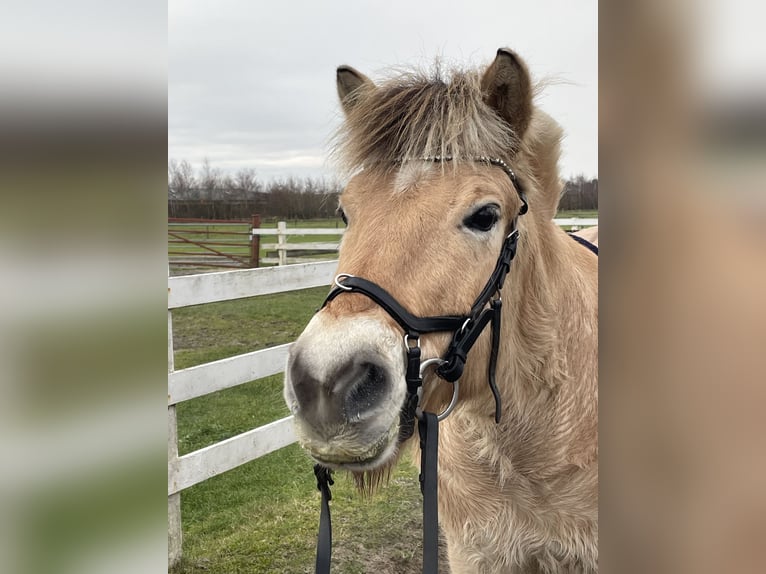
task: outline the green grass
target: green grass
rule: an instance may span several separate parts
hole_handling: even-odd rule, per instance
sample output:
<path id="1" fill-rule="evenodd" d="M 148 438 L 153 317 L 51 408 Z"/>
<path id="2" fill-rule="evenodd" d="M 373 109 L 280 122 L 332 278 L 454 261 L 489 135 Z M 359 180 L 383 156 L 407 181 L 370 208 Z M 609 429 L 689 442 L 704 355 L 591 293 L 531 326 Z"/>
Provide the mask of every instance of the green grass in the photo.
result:
<path id="1" fill-rule="evenodd" d="M 310 459 L 295 444 L 182 491 L 182 509 L 184 557 L 173 574 L 292 573 L 312 572 L 319 513 L 319 499 Z M 419 572 L 420 559 L 420 494 L 415 469 L 405 460 L 393 473 L 390 483 L 369 501 L 358 494 L 349 478 L 338 474 L 333 489 L 333 573 L 354 574 L 375 570 L 378 574 Z M 184 308 L 173 312 L 175 365 L 177 369 L 295 340 L 325 296 L 326 287 L 295 292 Z M 278 375 L 181 403 L 177 406 L 179 451 L 187 453 L 287 415 L 287 410 L 281 397 L 283 377 Z"/>
<path id="2" fill-rule="evenodd" d="M 334 218 L 316 219 L 310 219 L 306 220 L 302 219 L 287 220 L 286 223 L 288 228 L 334 228 L 339 229 L 345 227 L 345 225 L 339 217 L 332 217 Z M 277 221 L 275 220 L 262 223 L 262 227 L 276 228 Z"/>

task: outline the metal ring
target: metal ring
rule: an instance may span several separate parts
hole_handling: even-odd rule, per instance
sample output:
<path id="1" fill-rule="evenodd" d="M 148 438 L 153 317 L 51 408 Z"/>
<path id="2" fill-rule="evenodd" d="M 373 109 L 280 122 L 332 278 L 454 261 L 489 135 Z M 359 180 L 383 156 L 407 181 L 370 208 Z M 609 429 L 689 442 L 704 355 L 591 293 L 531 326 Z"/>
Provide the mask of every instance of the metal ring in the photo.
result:
<path id="1" fill-rule="evenodd" d="M 459 380 L 453 382 L 453 395 L 449 404 L 443 412 L 437 415 L 437 420 L 440 422 L 449 416 L 449 415 L 455 407 L 457 403 L 459 391 Z M 440 366 L 447 363 L 446 360 L 439 358 L 433 358 L 423 361 L 420 366 L 419 373 L 421 379 L 426 369 L 432 365 L 436 365 Z M 416 410 L 416 415 L 420 420 L 422 417 L 422 410 L 419 403 L 422 398 L 422 387 L 419 387 L 418 392 L 418 406 Z"/>
<path id="2" fill-rule="evenodd" d="M 419 375 L 422 379 L 424 373 L 426 369 L 432 365 L 436 364 L 437 366 L 441 366 L 447 363 L 447 361 L 443 359 L 439 358 L 432 358 L 421 362 L 419 370 Z"/>
<path id="3" fill-rule="evenodd" d="M 471 321 L 473 319 L 470 317 L 468 317 L 463 324 L 460 329 L 460 333 L 462 334 L 465 330 L 465 329 Z"/>
<path id="4" fill-rule="evenodd" d="M 342 285 L 339 278 L 353 278 L 356 276 L 349 274 L 345 273 L 341 273 L 336 275 L 334 279 L 334 284 L 339 288 L 346 291 L 351 291 L 353 288 L 346 286 Z"/>
<path id="5" fill-rule="evenodd" d="M 409 335 L 405 333 L 404 337 L 403 338 L 405 349 L 408 350 L 411 348 L 409 344 Z M 420 348 L 420 338 L 415 336 L 414 340 L 415 340 L 417 344 L 415 346 L 416 348 Z"/>
<path id="6" fill-rule="evenodd" d="M 446 418 L 452 411 L 457 404 L 459 389 L 459 380 L 457 380 L 452 383 L 453 385 L 453 395 L 450 403 L 447 407 L 441 414 L 437 415 L 437 420 L 440 422 Z"/>
<path id="7" fill-rule="evenodd" d="M 452 383 L 453 385 L 453 395 L 451 400 L 449 404 L 442 413 L 437 415 L 437 420 L 440 422 L 447 418 L 451 413 L 455 407 L 457 403 L 459 391 L 459 380 L 457 380 Z M 423 411 L 419 405 L 416 410 L 416 415 L 419 420 L 422 420 Z M 419 393 L 419 399 L 422 398 L 422 394 Z"/>

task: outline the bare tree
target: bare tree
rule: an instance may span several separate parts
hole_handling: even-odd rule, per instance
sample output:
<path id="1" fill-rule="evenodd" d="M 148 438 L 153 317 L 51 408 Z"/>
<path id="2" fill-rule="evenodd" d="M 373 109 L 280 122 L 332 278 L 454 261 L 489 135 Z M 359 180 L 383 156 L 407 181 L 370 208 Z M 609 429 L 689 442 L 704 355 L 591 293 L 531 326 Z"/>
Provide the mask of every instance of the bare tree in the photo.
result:
<path id="1" fill-rule="evenodd" d="M 168 211 L 170 216 L 230 219 L 246 219 L 256 212 L 265 217 L 288 219 L 330 218 L 335 215 L 341 186 L 336 180 L 328 182 L 320 178 L 301 178 L 291 177 L 271 181 L 265 184 L 258 181 L 254 169 L 243 168 L 232 174 L 225 174 L 206 158 L 196 172 L 187 161 L 170 160 L 168 164 Z"/>
<path id="2" fill-rule="evenodd" d="M 208 158 L 206 156 L 200 169 L 200 174 L 198 180 L 201 193 L 204 199 L 215 199 L 217 193 L 222 189 L 223 175 L 220 169 L 212 167 Z"/>
<path id="3" fill-rule="evenodd" d="M 559 210 L 598 210 L 598 179 L 587 179 L 584 175 L 580 174 L 566 181 L 565 181 L 559 205 Z"/>
<path id="4" fill-rule="evenodd" d="M 256 178 L 256 171 L 251 168 L 243 168 L 238 170 L 234 176 L 234 185 L 237 190 L 241 192 L 244 197 L 249 197 L 254 193 L 260 191 L 260 187 L 261 187 Z"/>
<path id="5" fill-rule="evenodd" d="M 172 158 L 168 164 L 168 190 L 170 198 L 186 198 L 190 196 L 190 191 L 196 187 L 196 180 L 192 166 L 186 160 L 178 161 Z"/>

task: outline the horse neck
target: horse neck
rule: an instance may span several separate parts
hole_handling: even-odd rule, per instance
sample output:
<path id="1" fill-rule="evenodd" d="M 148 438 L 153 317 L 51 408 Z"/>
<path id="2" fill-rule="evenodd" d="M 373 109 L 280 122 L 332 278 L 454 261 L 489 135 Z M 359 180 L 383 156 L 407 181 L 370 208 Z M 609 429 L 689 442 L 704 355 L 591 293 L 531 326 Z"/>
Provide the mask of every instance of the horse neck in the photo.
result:
<path id="1" fill-rule="evenodd" d="M 560 232 L 551 222 L 539 222 L 532 218 L 520 223 L 520 239 L 517 254 L 511 268 L 503 293 L 502 346 L 507 352 L 502 354 L 506 367 L 516 374 L 515 378 L 530 383 L 530 387 L 555 385 L 558 376 L 555 364 L 558 358 L 555 351 L 560 329 L 562 304 L 568 290 L 568 278 L 573 274 L 572 263 L 563 257 Z"/>
<path id="2" fill-rule="evenodd" d="M 564 421 L 571 423 L 570 428 L 589 427 L 574 433 L 580 437 L 591 432 L 592 415 L 583 412 L 587 403 L 582 397 L 596 392 L 596 365 L 589 365 L 587 361 L 573 360 L 571 353 L 596 351 L 597 332 L 590 337 L 571 330 L 584 314 L 592 313 L 595 322 L 595 309 L 588 308 L 588 301 L 595 304 L 594 295 L 572 255 L 570 240 L 552 221 L 538 221 L 530 218 L 519 225 L 521 236 L 517 252 L 502 293 L 503 303 L 500 350 L 496 372 L 497 382 L 503 401 L 503 424 L 512 426 L 516 436 L 535 434 L 526 441 L 530 445 L 554 443 Z M 461 392 L 466 410 L 477 420 L 483 420 L 492 427 L 491 418 L 482 415 L 493 412 L 494 402 L 487 386 L 487 364 L 490 348 L 490 338 L 487 334 L 471 354 L 461 384 Z"/>

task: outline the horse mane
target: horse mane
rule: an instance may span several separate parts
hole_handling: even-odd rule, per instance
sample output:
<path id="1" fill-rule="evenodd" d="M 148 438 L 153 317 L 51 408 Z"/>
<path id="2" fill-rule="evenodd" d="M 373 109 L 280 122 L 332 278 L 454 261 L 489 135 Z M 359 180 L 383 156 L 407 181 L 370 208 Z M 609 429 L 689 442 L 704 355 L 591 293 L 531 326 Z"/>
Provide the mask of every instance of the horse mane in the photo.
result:
<path id="1" fill-rule="evenodd" d="M 353 94 L 353 104 L 346 109 L 346 120 L 335 134 L 333 155 L 338 161 L 340 169 L 349 174 L 374 165 L 392 170 L 400 161 L 437 156 L 452 156 L 452 165 L 482 156 L 510 159 L 519 148 L 520 139 L 513 131 L 483 99 L 480 73 L 475 70 L 450 69 L 444 72 L 438 62 L 429 73 L 417 69 L 401 72 L 377 86 L 366 85 Z"/>

